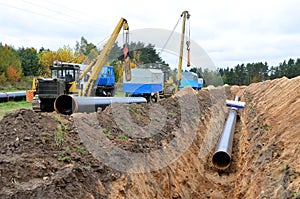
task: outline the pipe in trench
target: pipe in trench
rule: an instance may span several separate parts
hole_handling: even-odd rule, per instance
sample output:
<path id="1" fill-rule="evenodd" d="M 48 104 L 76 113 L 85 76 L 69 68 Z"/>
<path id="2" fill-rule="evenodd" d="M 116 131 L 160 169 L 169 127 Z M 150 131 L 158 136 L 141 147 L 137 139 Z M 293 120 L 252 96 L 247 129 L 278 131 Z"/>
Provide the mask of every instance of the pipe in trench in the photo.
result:
<path id="1" fill-rule="evenodd" d="M 231 162 L 232 148 L 233 138 L 237 115 L 237 108 L 231 108 L 223 130 L 219 141 L 212 158 L 212 162 L 214 166 L 218 169 L 222 169 L 223 170 L 229 167 Z M 236 96 L 234 101 L 238 101 L 238 96 Z"/>
<path id="2" fill-rule="evenodd" d="M 61 95 L 56 98 L 56 99 L 54 103 L 54 108 L 57 113 L 68 115 L 79 112 L 96 112 L 99 107 L 103 109 L 109 105 L 113 103 L 127 103 L 125 104 L 134 103 L 145 103 L 147 102 L 145 98 L 141 97 L 85 97 L 83 96 L 81 97 L 69 95 Z"/>
<path id="3" fill-rule="evenodd" d="M 26 98 L 26 91 L 18 91 L 16 92 L 6 92 L 0 93 L 0 102 L 6 102 L 10 100 L 21 100 Z"/>

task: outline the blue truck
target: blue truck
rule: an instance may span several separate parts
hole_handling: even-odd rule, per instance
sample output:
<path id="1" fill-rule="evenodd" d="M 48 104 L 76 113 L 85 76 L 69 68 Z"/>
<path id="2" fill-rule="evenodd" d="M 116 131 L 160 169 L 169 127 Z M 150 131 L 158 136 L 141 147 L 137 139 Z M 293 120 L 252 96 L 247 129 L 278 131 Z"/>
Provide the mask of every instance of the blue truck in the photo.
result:
<path id="1" fill-rule="evenodd" d="M 124 74 L 123 85 L 123 92 L 125 92 L 127 97 L 128 96 L 139 97 L 145 97 L 149 103 L 151 101 L 157 102 L 157 101 L 159 97 L 159 93 L 163 91 L 163 86 L 164 82 L 163 73 L 161 70 L 157 69 L 136 69 L 136 68 L 131 70 L 131 72 L 132 76 L 130 81 L 126 81 L 125 76 Z"/>
<path id="2" fill-rule="evenodd" d="M 204 82 L 203 78 L 198 78 L 198 90 L 202 89 L 203 87 Z"/>
<path id="3" fill-rule="evenodd" d="M 181 89 L 187 86 L 189 86 L 193 88 L 195 90 L 200 90 L 203 86 L 203 80 L 202 78 L 198 78 L 198 75 L 196 73 L 192 72 L 182 72 L 181 77 L 181 79 L 179 89 Z"/>
<path id="4" fill-rule="evenodd" d="M 96 91 L 95 95 L 98 96 L 114 96 L 115 92 L 116 92 L 115 85 L 115 77 L 113 69 L 113 66 L 103 66 L 101 71 L 95 83 L 96 87 Z"/>

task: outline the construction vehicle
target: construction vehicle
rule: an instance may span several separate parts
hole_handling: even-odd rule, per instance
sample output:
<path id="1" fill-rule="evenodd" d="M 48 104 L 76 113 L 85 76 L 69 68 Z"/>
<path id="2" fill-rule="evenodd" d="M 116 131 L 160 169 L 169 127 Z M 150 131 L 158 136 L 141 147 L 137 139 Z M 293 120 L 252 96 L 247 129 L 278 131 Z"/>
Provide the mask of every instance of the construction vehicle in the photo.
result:
<path id="1" fill-rule="evenodd" d="M 80 75 L 80 66 L 75 64 L 65 63 L 56 61 L 51 68 L 50 66 L 52 78 L 35 78 L 33 81 L 33 85 L 34 97 L 32 103 L 34 111 L 54 111 L 54 102 L 57 97 L 64 94 L 71 94 L 81 96 L 91 96 L 92 91 L 96 94 L 100 95 L 109 96 L 103 94 L 109 92 L 103 88 L 101 91 L 100 84 L 98 90 L 94 86 L 95 82 L 96 82 L 101 71 L 107 60 L 109 54 L 116 40 L 118 35 L 122 28 L 123 28 L 126 40 L 123 51 L 124 51 L 124 66 L 126 73 L 126 79 L 130 80 L 131 76 L 130 69 L 130 62 L 128 54 L 129 27 L 126 19 L 121 18 L 114 30 L 109 39 L 102 50 L 100 54 L 92 63 L 88 65 L 84 71 Z M 89 72 L 90 74 L 87 82 L 83 84 L 83 88 L 80 90 L 80 84 L 84 78 Z"/>
<path id="2" fill-rule="evenodd" d="M 162 92 L 163 88 L 164 79 L 162 70 L 158 69 L 154 69 L 150 68 L 151 69 L 139 68 L 135 68 L 131 70 L 132 74 L 132 77 L 130 81 L 126 81 L 124 77 L 123 84 L 123 92 L 125 92 L 126 96 L 137 97 L 142 97 L 146 98 L 147 102 L 154 101 L 152 102 L 157 102 L 159 98 L 159 93 Z"/>
<path id="3" fill-rule="evenodd" d="M 193 88 L 194 90 L 198 90 L 198 75 L 196 73 L 190 72 L 182 72 L 181 77 L 180 83 L 179 86 L 179 90 L 187 86 L 189 86 Z"/>
<path id="4" fill-rule="evenodd" d="M 54 102 L 57 97 L 62 94 L 73 94 L 78 92 L 76 88 L 76 79 L 78 79 L 80 70 L 80 65 L 78 64 L 54 61 L 53 66 L 50 67 L 51 73 L 52 78 L 34 78 L 33 83 L 33 90 L 35 94 L 32 103 L 32 107 L 34 111 L 46 111 L 46 112 L 54 110 Z"/>
<path id="5" fill-rule="evenodd" d="M 181 15 L 181 17 L 183 17 L 182 29 L 180 47 L 179 57 L 177 74 L 176 87 L 176 91 L 177 91 L 187 86 L 189 86 L 196 90 L 200 90 L 203 86 L 203 80 L 202 78 L 198 78 L 198 74 L 191 72 L 182 72 L 182 64 L 183 54 L 184 42 L 186 25 L 186 21 L 190 19 L 190 15 L 188 11 L 183 11 Z M 190 33 L 189 31 L 187 38 L 188 38 L 186 42 L 187 50 L 187 67 L 191 66 L 190 65 Z"/>
<path id="6" fill-rule="evenodd" d="M 103 66 L 99 76 L 98 75 L 98 79 L 96 81 L 96 96 L 105 96 L 110 97 L 114 96 L 115 92 L 116 92 L 115 83 L 115 77 L 114 73 L 113 66 Z"/>
<path id="7" fill-rule="evenodd" d="M 185 32 L 186 24 L 186 20 L 189 20 L 190 16 L 189 12 L 187 11 L 183 11 L 181 15 L 182 18 L 183 16 L 182 29 L 181 37 L 180 48 L 179 57 L 178 66 L 177 75 L 176 86 L 176 90 L 177 92 L 180 88 L 182 71 L 182 65 L 183 53 Z M 186 42 L 188 54 L 187 61 L 187 65 L 189 68 L 190 64 L 190 37 L 189 39 L 190 34 L 189 32 L 188 40 Z"/>
<path id="8" fill-rule="evenodd" d="M 180 17 L 181 18 L 183 18 L 182 27 L 181 39 L 180 44 L 179 58 L 177 72 L 177 77 L 175 82 L 174 84 L 173 78 L 170 77 L 170 70 L 163 70 L 164 76 L 164 84 L 163 89 L 159 94 L 160 98 L 166 98 L 171 96 L 181 88 L 182 88 L 180 85 L 182 81 L 181 82 L 182 70 L 182 65 L 183 53 L 186 28 L 186 21 L 190 19 L 190 15 L 188 11 L 183 11 Z M 187 65 L 189 68 L 190 64 L 190 34 L 189 32 L 188 39 L 186 42 L 188 55 L 187 59 Z M 177 23 L 175 27 L 176 27 L 178 23 Z M 173 34 L 173 33 L 174 32 L 170 33 Z"/>
<path id="9" fill-rule="evenodd" d="M 181 89 L 187 86 L 189 86 L 193 88 L 195 90 L 200 90 L 203 86 L 203 78 L 198 78 L 198 75 L 196 73 L 192 72 L 182 72 L 182 76 L 179 89 Z"/>
<path id="10" fill-rule="evenodd" d="M 198 78 L 198 90 L 201 90 L 203 88 L 204 82 L 203 78 Z"/>
<path id="11" fill-rule="evenodd" d="M 160 93 L 159 91 L 159 98 L 166 98 L 171 97 L 174 93 L 175 95 L 176 89 L 176 85 L 174 83 L 173 79 L 170 75 L 170 69 L 163 69 L 162 71 L 164 75 L 163 76 L 164 79 L 163 84 L 163 89 Z"/>
<path id="12" fill-rule="evenodd" d="M 121 18 L 115 29 L 111 35 L 108 41 L 101 52 L 98 58 L 92 63 L 88 66 L 80 76 L 78 80 L 80 81 L 88 72 L 92 71 L 90 76 L 82 91 L 79 92 L 79 96 L 90 96 L 92 91 L 94 88 L 94 84 L 97 80 L 102 68 L 106 63 L 109 54 L 116 40 L 119 33 L 123 26 L 125 42 L 123 50 L 124 54 L 124 59 L 123 57 L 125 74 L 127 80 L 129 81 L 131 78 L 130 64 L 130 60 L 128 52 L 129 31 L 129 27 L 126 19 L 122 18 Z"/>
<path id="13" fill-rule="evenodd" d="M 177 80 L 176 84 L 173 83 L 172 78 L 170 78 L 170 70 L 146 69 L 133 69 L 134 73 L 140 73 L 138 74 L 132 74 L 133 80 L 130 82 L 123 81 L 123 92 L 125 92 L 127 96 L 141 96 L 146 98 L 148 102 L 152 101 L 157 102 L 159 98 L 164 98 L 172 96 L 175 92 L 182 88 L 181 84 L 184 86 L 190 86 L 189 84 L 193 81 L 192 87 L 196 89 L 198 88 L 198 81 L 197 77 L 191 81 L 186 84 L 186 82 L 181 80 L 182 70 L 182 63 L 183 53 L 185 34 L 186 22 L 190 17 L 189 11 L 183 11 L 180 17 L 183 18 L 181 39 L 180 44 L 179 60 L 178 69 Z M 190 42 L 189 38 L 188 41 L 186 41 L 188 53 L 188 66 L 190 66 L 190 47 L 189 49 Z M 158 79 L 155 74 L 158 74 Z"/>

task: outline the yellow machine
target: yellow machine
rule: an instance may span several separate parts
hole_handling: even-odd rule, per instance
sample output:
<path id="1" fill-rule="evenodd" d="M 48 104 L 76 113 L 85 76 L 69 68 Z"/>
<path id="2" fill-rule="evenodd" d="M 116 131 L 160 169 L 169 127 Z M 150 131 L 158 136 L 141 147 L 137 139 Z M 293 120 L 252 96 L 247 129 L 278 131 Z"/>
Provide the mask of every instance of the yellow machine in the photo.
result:
<path id="1" fill-rule="evenodd" d="M 52 78 L 38 78 L 33 80 L 33 87 L 34 97 L 32 101 L 33 109 L 35 111 L 54 111 L 54 102 L 57 97 L 63 94 L 77 94 L 80 96 L 90 96 L 93 88 L 94 83 L 97 79 L 103 67 L 106 62 L 112 48 L 122 27 L 126 33 L 126 42 L 124 50 L 124 65 L 126 73 L 126 78 L 130 80 L 130 60 L 129 60 L 127 44 L 129 27 L 126 19 L 121 18 L 119 22 L 110 37 L 108 41 L 105 45 L 97 59 L 94 61 L 80 74 L 80 64 L 68 63 L 56 61 L 54 62 L 53 66 L 50 67 L 51 71 Z M 85 76 L 91 70 L 91 74 L 89 78 L 82 91 L 79 88 L 79 83 Z"/>
<path id="2" fill-rule="evenodd" d="M 183 54 L 185 35 L 186 22 L 190 17 L 190 15 L 188 11 L 183 11 L 180 17 L 182 17 L 183 18 L 182 29 L 180 45 L 179 57 L 177 74 L 177 78 L 175 83 L 173 82 L 173 78 L 171 77 L 170 72 L 169 70 L 165 71 L 166 70 L 163 71 L 164 75 L 164 86 L 163 91 L 159 93 L 159 97 L 164 98 L 170 97 L 171 96 L 176 92 L 179 90 L 181 80 L 182 70 L 182 64 Z M 190 66 L 190 38 L 188 38 L 188 39 L 186 42 L 188 54 L 187 61 L 187 66 Z"/>
<path id="3" fill-rule="evenodd" d="M 177 80 L 176 91 L 178 91 L 180 86 L 182 70 L 182 61 L 183 57 L 184 39 L 185 34 L 186 20 L 188 20 L 190 17 L 190 15 L 188 11 L 183 11 L 181 15 L 181 17 L 183 17 L 182 29 L 181 38 L 180 48 L 179 59 L 178 65 Z M 189 44 L 190 46 L 190 42 L 189 39 L 186 43 L 187 45 L 188 55 L 187 66 L 190 66 L 190 51 Z"/>
<path id="4" fill-rule="evenodd" d="M 79 82 L 92 68 L 92 72 L 88 81 L 85 85 L 82 92 L 79 92 L 79 96 L 90 96 L 93 88 L 93 86 L 98 77 L 98 76 L 107 60 L 109 54 L 116 40 L 119 33 L 123 26 L 123 30 L 126 31 L 126 41 L 124 49 L 124 66 L 126 75 L 126 79 L 130 80 L 131 76 L 130 71 L 130 60 L 128 54 L 128 50 L 127 46 L 128 40 L 128 35 L 129 27 L 126 19 L 122 18 L 121 18 L 118 24 L 113 32 L 110 37 L 108 41 L 101 52 L 101 53 L 97 59 L 88 66 L 85 70 L 80 76 L 78 80 Z"/>

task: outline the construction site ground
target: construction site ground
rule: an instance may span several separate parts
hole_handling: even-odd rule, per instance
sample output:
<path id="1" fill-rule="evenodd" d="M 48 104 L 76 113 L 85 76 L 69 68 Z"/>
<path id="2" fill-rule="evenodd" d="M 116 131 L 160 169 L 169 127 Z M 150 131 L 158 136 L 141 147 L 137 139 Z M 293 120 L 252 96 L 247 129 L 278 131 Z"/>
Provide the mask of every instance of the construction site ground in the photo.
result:
<path id="1" fill-rule="evenodd" d="M 178 92 L 175 96 L 161 100 L 157 103 L 139 104 L 115 104 L 94 113 L 77 113 L 70 116 L 60 115 L 56 113 L 37 113 L 29 109 L 22 109 L 6 114 L 0 122 L 0 198 L 84 198 L 88 199 L 105 198 L 224 198 L 300 198 L 300 77 L 290 79 L 284 78 L 258 83 L 254 83 L 249 86 L 233 86 L 211 87 L 198 91 L 186 88 Z M 218 170 L 212 164 L 211 159 L 225 122 L 229 108 L 225 107 L 225 99 L 233 99 L 236 94 L 246 103 L 246 108 L 240 111 L 236 125 L 233 143 L 232 163 L 227 170 Z"/>

